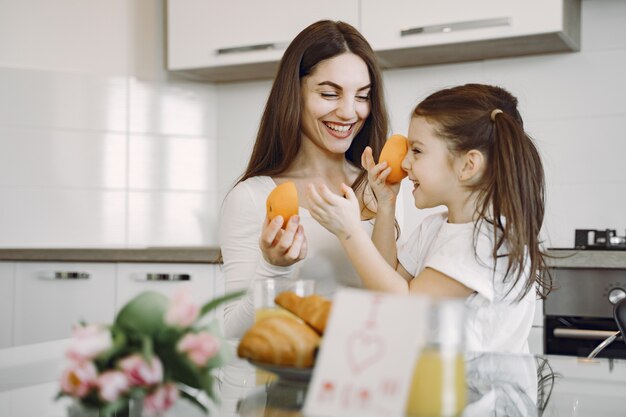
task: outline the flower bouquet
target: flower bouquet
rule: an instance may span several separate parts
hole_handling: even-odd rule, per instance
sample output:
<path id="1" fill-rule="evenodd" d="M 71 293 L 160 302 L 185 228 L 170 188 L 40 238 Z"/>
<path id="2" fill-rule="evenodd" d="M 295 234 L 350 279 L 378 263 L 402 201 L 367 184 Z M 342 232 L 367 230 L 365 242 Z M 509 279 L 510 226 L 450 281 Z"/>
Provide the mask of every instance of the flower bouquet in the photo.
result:
<path id="1" fill-rule="evenodd" d="M 99 410 L 100 416 L 109 416 L 127 408 L 130 402 L 143 404 L 143 414 L 148 415 L 157 415 L 169 409 L 179 397 L 184 397 L 208 413 L 208 409 L 203 402 L 205 393 L 213 402 L 217 400 L 213 390 L 214 378 L 213 371 L 228 361 L 230 353 L 222 339 L 215 320 L 208 323 L 202 318 L 222 303 L 241 296 L 243 292 L 229 294 L 211 301 L 202 306 L 194 302 L 190 293 L 185 289 L 175 294 L 171 301 L 161 294 L 154 292 L 143 292 L 127 303 L 119 312 L 112 325 L 82 324 L 73 328 L 73 336 L 66 352 L 69 362 L 61 376 L 59 397 L 71 396 L 85 409 Z"/>

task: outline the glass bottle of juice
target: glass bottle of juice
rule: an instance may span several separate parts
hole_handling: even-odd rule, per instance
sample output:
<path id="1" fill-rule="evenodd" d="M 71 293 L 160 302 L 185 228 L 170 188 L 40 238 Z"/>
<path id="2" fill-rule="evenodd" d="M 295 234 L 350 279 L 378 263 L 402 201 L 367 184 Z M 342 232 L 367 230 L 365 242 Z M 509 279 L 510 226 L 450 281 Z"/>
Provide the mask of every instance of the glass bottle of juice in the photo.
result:
<path id="1" fill-rule="evenodd" d="M 430 305 L 429 316 L 425 337 L 426 341 L 415 366 L 413 377 L 406 408 L 408 415 L 418 417 L 453 417 L 461 415 L 465 406 L 466 398 L 465 367 L 463 354 L 464 314 L 464 302 L 460 300 L 439 300 Z"/>

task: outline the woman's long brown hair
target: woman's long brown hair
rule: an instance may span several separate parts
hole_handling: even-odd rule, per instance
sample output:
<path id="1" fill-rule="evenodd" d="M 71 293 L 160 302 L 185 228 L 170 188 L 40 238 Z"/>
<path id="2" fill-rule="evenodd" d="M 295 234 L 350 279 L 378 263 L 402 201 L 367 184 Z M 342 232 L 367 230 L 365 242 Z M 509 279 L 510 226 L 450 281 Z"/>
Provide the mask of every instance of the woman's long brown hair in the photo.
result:
<path id="1" fill-rule="evenodd" d="M 514 281 L 511 290 L 528 270 L 531 275 L 525 283 L 520 299 L 537 284 L 537 292 L 543 299 L 551 289 L 551 279 L 546 267 L 545 254 L 542 250 L 539 236 L 545 213 L 545 187 L 544 172 L 540 156 L 531 138 L 525 133 L 521 116 L 517 108 L 518 100 L 503 88 L 479 84 L 469 84 L 435 92 L 415 107 L 414 115 L 424 117 L 435 124 L 437 134 L 447 142 L 449 150 L 456 156 L 475 149 L 484 155 L 487 163 L 484 174 L 474 190 L 477 194 L 477 222 L 486 221 L 493 225 L 494 241 L 493 253 L 494 259 L 501 256 L 508 256 L 508 264 L 505 274 L 505 281 L 512 277 Z M 497 109 L 503 110 L 492 118 L 492 112 Z M 506 255 L 500 254 L 504 244 L 507 251 Z"/>
<path id="2" fill-rule="evenodd" d="M 371 83 L 370 96 L 370 114 L 346 153 L 347 160 L 362 171 L 351 186 L 356 190 L 367 180 L 367 173 L 361 168 L 360 157 L 366 146 L 370 146 L 377 160 L 388 133 L 388 117 L 384 102 L 381 72 L 374 53 L 365 38 L 353 27 L 347 23 L 324 20 L 312 24 L 299 33 L 290 44 L 283 55 L 262 116 L 254 148 L 245 172 L 238 182 L 260 175 L 275 176 L 285 172 L 299 151 L 301 144 L 301 80 L 310 74 L 320 62 L 344 53 L 350 52 L 360 57 L 367 65 Z"/>

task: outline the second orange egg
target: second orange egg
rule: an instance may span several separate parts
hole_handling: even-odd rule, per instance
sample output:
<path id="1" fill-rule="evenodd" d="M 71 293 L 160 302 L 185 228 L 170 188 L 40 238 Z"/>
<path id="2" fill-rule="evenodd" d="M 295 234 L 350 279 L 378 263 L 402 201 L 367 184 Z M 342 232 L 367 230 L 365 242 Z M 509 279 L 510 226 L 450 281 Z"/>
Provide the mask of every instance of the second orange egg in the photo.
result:
<path id="1" fill-rule="evenodd" d="M 391 167 L 391 172 L 387 178 L 386 182 L 392 184 L 398 183 L 407 176 L 407 172 L 402 169 L 401 164 L 408 151 L 408 139 L 404 136 L 399 134 L 395 134 L 388 138 L 384 145 L 380 155 L 379 162 L 386 161 L 389 167 Z"/>

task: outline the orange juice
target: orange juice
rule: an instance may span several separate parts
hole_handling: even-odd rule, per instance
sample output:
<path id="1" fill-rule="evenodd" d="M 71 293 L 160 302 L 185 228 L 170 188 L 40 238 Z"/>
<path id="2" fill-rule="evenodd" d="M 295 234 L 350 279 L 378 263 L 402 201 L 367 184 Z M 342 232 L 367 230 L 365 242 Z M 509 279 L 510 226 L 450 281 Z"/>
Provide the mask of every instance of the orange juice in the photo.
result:
<path id="1" fill-rule="evenodd" d="M 406 409 L 408 415 L 418 417 L 448 417 L 459 416 L 463 411 L 466 400 L 466 391 L 464 361 L 462 354 L 458 352 L 442 352 L 435 348 L 425 348 L 421 353 L 415 368 Z"/>

